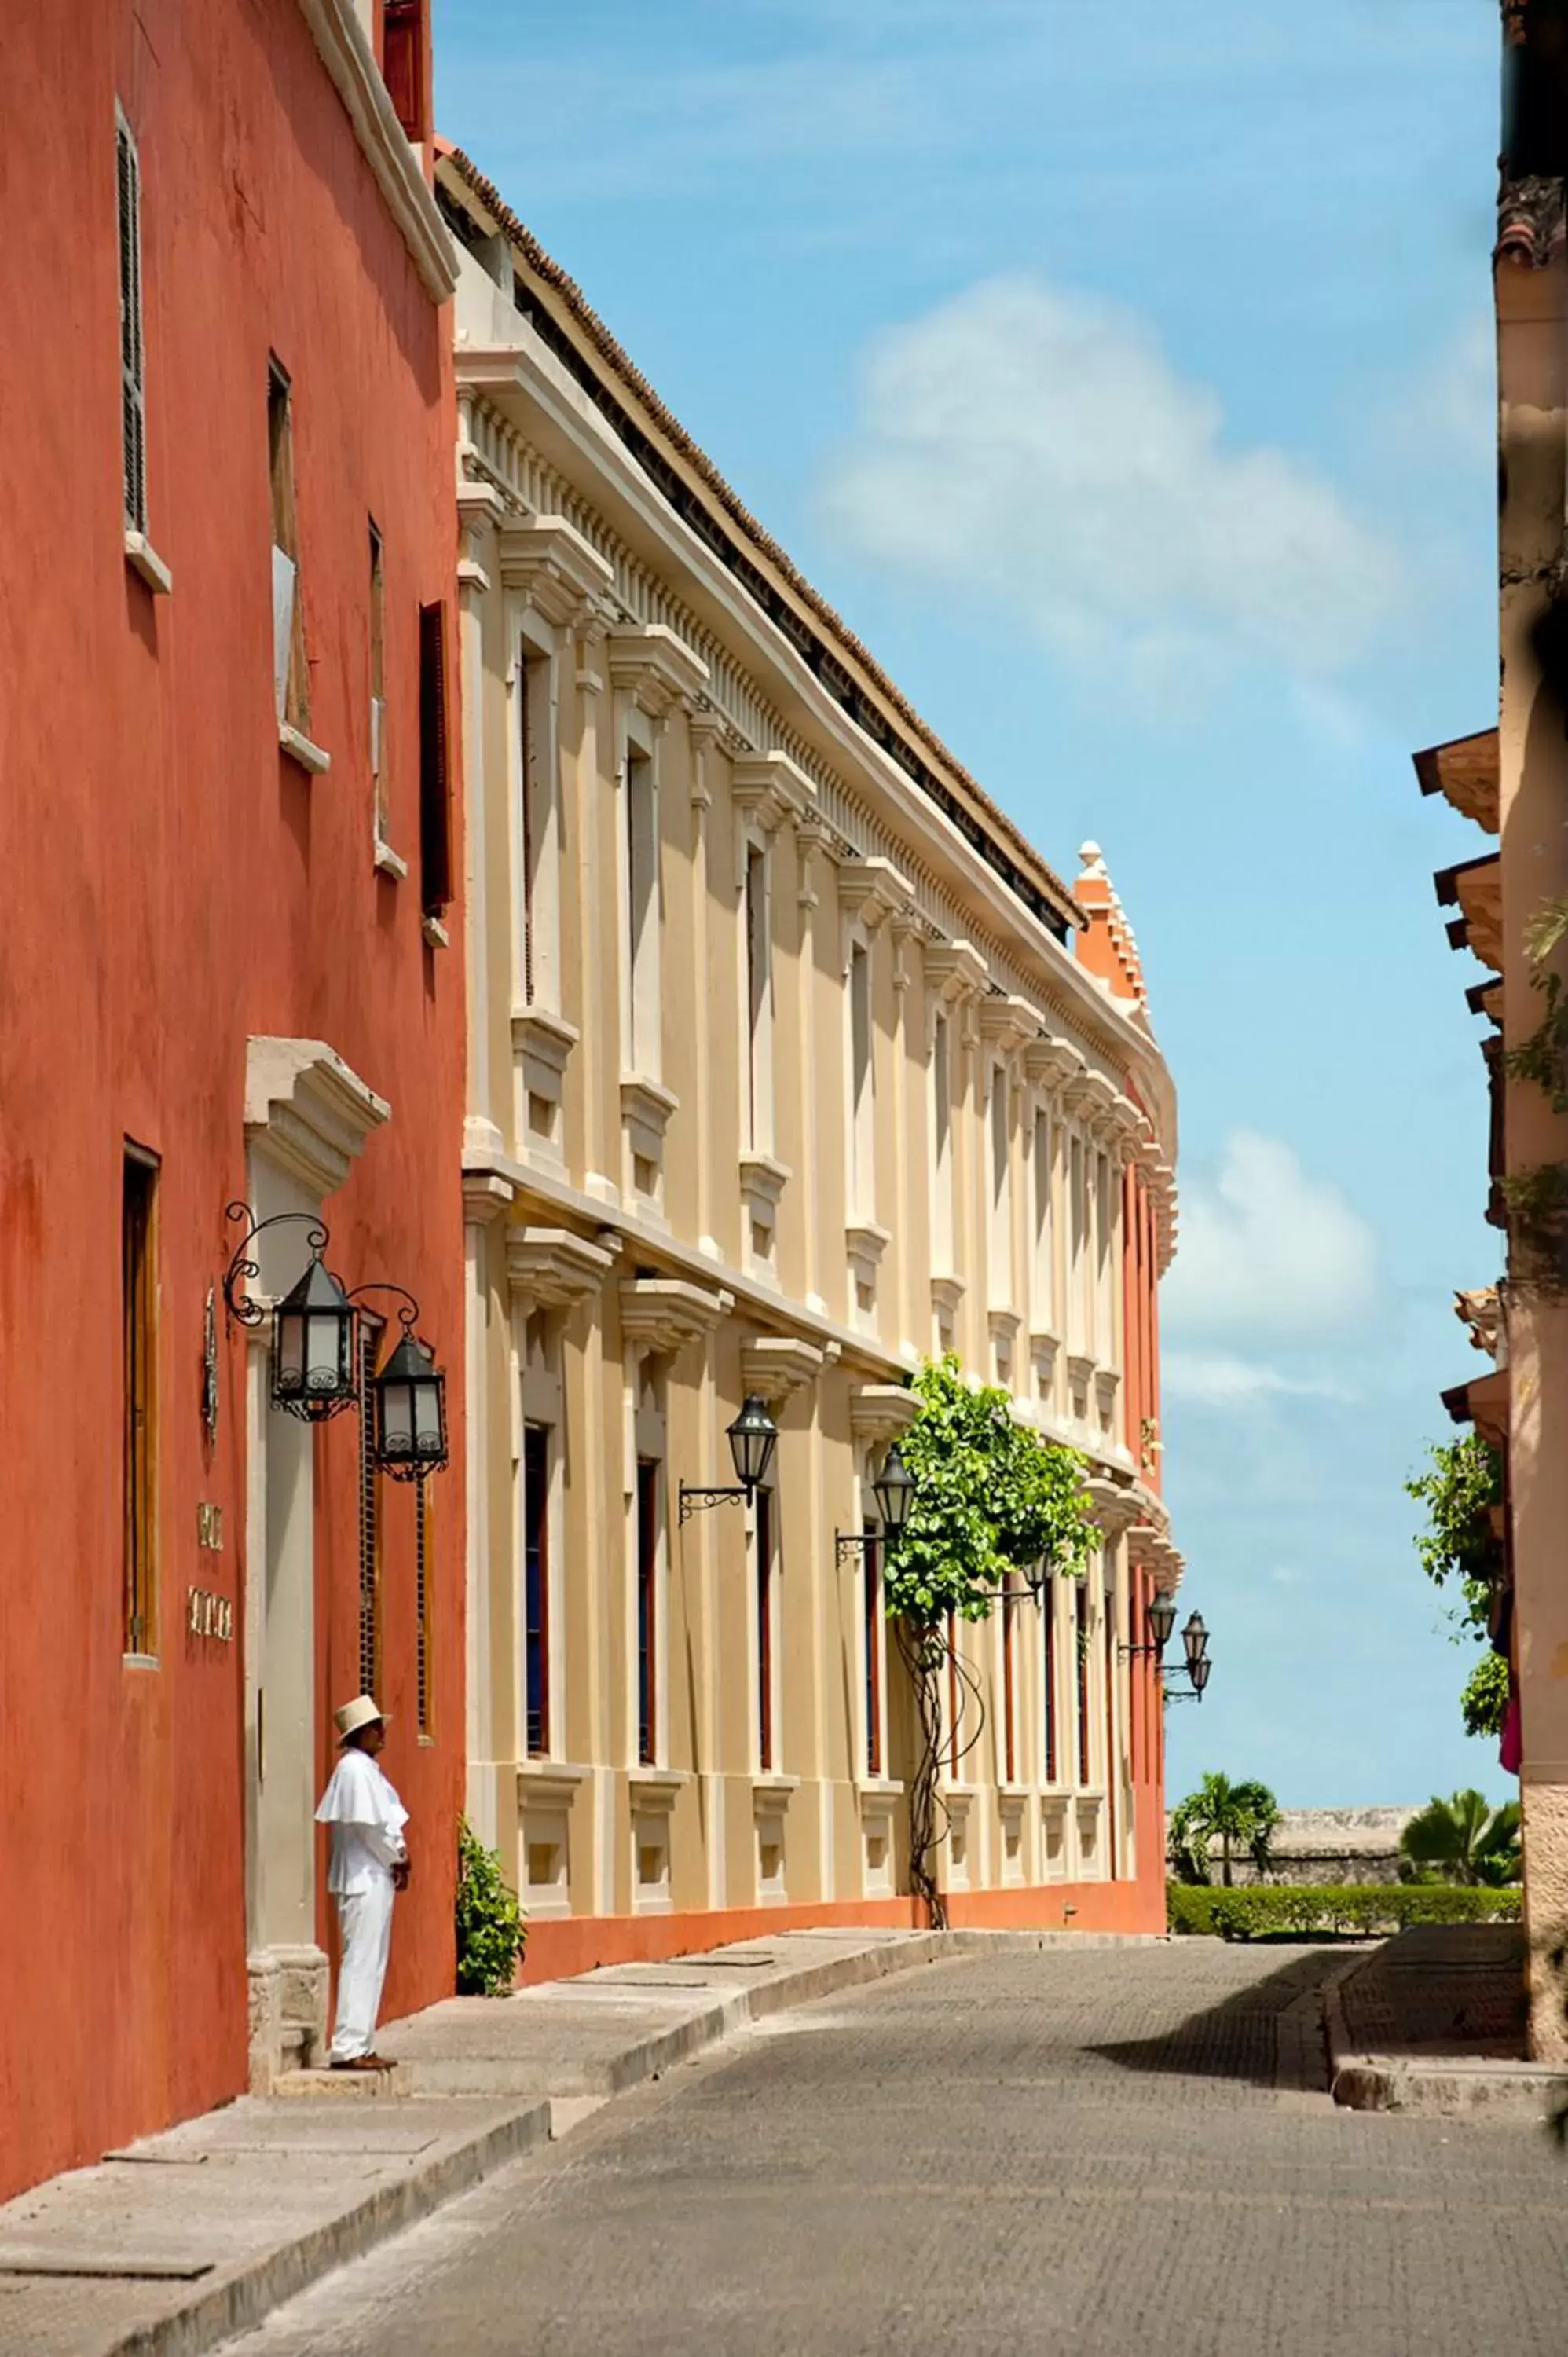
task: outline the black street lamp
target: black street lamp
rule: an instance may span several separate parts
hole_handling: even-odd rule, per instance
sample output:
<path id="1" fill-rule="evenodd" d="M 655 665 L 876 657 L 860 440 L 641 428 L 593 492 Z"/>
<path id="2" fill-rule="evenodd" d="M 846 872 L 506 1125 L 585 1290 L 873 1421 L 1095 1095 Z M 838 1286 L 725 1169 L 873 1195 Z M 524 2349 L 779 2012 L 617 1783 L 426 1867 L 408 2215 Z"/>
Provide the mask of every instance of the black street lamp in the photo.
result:
<path id="1" fill-rule="evenodd" d="M 698 1487 L 680 1484 L 678 1522 L 682 1525 L 693 1512 L 728 1500 L 742 1499 L 748 1508 L 756 1491 L 767 1477 L 778 1442 L 778 1428 L 764 1400 L 757 1394 L 747 1395 L 738 1415 L 726 1430 L 737 1478 L 736 1487 Z"/>
<path id="2" fill-rule="evenodd" d="M 376 1465 L 394 1479 L 412 1480 L 446 1467 L 447 1457 L 444 1373 L 434 1365 L 434 1353 L 414 1335 L 412 1318 L 405 1313 L 401 1337 L 369 1385 L 372 1414 L 372 1453 Z"/>
<path id="3" fill-rule="evenodd" d="M 300 1278 L 277 1305 L 274 1312 L 272 1363 L 274 1404 L 307 1421 L 321 1422 L 354 1405 L 358 1396 L 355 1342 L 357 1317 L 352 1304 L 317 1251 Z"/>
<path id="4" fill-rule="evenodd" d="M 221 1283 L 226 1309 L 237 1323 L 253 1329 L 272 1321 L 272 1403 L 308 1421 L 320 1421 L 355 1404 L 358 1394 L 356 1355 L 356 1316 L 350 1300 L 323 1262 L 330 1232 L 313 1212 L 281 1212 L 258 1221 L 248 1204 L 238 1200 L 226 1207 L 227 1221 L 245 1224 Z M 303 1225 L 310 1258 L 300 1278 L 274 1306 L 252 1296 L 247 1288 L 262 1273 L 251 1249 L 263 1232 L 286 1224 Z"/>
<path id="5" fill-rule="evenodd" d="M 854 1534 L 835 1533 L 835 1560 L 842 1562 L 854 1552 L 864 1552 L 886 1538 L 897 1538 L 907 1525 L 918 1486 L 895 1442 L 889 1448 L 880 1473 L 871 1485 L 881 1526 L 877 1531 Z"/>
<path id="6" fill-rule="evenodd" d="M 1166 1671 L 1164 1690 L 1166 1701 L 1201 1700 L 1210 1676 L 1212 1664 L 1208 1652 L 1208 1633 L 1200 1614 L 1194 1610 L 1182 1630 L 1187 1689 L 1176 1687 L 1170 1681 L 1176 1673 Z"/>
<path id="7" fill-rule="evenodd" d="M 1174 1596 L 1167 1590 L 1154 1589 L 1144 1608 L 1145 1641 L 1119 1645 L 1118 1652 L 1122 1659 L 1147 1657 L 1160 1660 L 1174 1629 L 1176 1609 Z"/>

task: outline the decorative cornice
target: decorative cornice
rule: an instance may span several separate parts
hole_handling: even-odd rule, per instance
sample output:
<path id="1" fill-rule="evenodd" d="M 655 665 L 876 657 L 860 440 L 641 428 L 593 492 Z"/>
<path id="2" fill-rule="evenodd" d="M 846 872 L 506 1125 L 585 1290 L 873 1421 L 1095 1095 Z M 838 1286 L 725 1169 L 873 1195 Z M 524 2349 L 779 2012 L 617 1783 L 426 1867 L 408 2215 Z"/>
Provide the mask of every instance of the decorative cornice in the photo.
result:
<path id="1" fill-rule="evenodd" d="M 875 931 L 886 918 L 908 908 L 911 896 L 908 883 L 889 860 L 879 856 L 843 862 L 838 866 L 836 881 L 841 908 L 849 920 L 861 923 L 868 932 Z"/>
<path id="2" fill-rule="evenodd" d="M 462 1173 L 462 1193 L 466 1225 L 489 1226 L 502 1216 L 514 1200 L 514 1190 L 509 1182 L 492 1171 L 472 1170 Z"/>
<path id="3" fill-rule="evenodd" d="M 725 1291 L 712 1292 L 683 1280 L 670 1278 L 628 1278 L 619 1286 L 621 1329 L 626 1344 L 640 1352 L 672 1356 L 692 1342 L 706 1339 L 718 1326 L 734 1305 L 734 1297 Z"/>
<path id="4" fill-rule="evenodd" d="M 1128 1489 L 1103 1478 L 1090 1477 L 1085 1484 L 1095 1523 L 1112 1544 L 1136 1523 L 1142 1512 L 1141 1501 Z"/>
<path id="5" fill-rule="evenodd" d="M 770 1405 L 788 1400 L 795 1392 L 815 1383 L 824 1365 L 824 1351 L 794 1337 L 757 1336 L 741 1342 L 740 1365 L 743 1393 L 757 1395 Z"/>
<path id="6" fill-rule="evenodd" d="M 853 1384 L 850 1395 L 850 1421 L 853 1437 L 863 1442 L 892 1441 L 912 1423 L 920 1405 L 914 1392 L 895 1384 Z"/>
<path id="7" fill-rule="evenodd" d="M 1040 1015 L 1017 995 L 997 995 L 982 997 L 977 1006 L 977 1018 L 982 1039 L 1006 1059 L 1039 1034 Z"/>
<path id="8" fill-rule="evenodd" d="M 966 1290 L 965 1279 L 953 1275 L 933 1275 L 929 1281 L 933 1312 L 950 1318 L 956 1314 Z"/>
<path id="9" fill-rule="evenodd" d="M 732 797 L 736 807 L 754 819 L 766 833 L 772 834 L 787 816 L 801 819 L 816 808 L 816 789 L 811 780 L 787 753 L 776 749 L 766 753 L 736 755 L 733 762 Z"/>
<path id="10" fill-rule="evenodd" d="M 423 285 L 434 303 L 444 304 L 456 289 L 458 267 L 454 245 L 416 156 L 398 121 L 355 0 L 299 0 L 300 8 L 327 70 L 347 111 L 360 145 L 411 255 Z"/>
<path id="11" fill-rule="evenodd" d="M 614 569 L 564 516 L 533 516 L 499 527 L 496 535 L 500 580 L 506 588 L 521 593 L 553 628 L 579 628 L 596 616 L 603 600 L 614 591 Z"/>
<path id="12" fill-rule="evenodd" d="M 599 1291 L 617 1255 L 565 1229 L 522 1227 L 510 1232 L 507 1238 L 508 1280 L 514 1295 L 530 1298 L 542 1308 L 569 1309 Z"/>
<path id="13" fill-rule="evenodd" d="M 372 1131 L 391 1117 L 391 1105 L 366 1084 L 328 1044 L 317 1040 L 256 1035 L 247 1041 L 244 1123 L 247 1147 L 263 1154 L 318 1200 L 340 1188 Z"/>
<path id="14" fill-rule="evenodd" d="M 923 953 L 927 984 L 941 1000 L 958 1002 L 979 998 L 987 987 L 988 973 L 983 956 L 970 943 L 962 939 L 928 944 Z"/>
<path id="15" fill-rule="evenodd" d="M 656 719 L 663 719 L 678 704 L 693 704 L 709 683 L 709 667 L 665 624 L 652 623 L 635 628 L 612 630 L 606 640 L 608 674 L 613 687 L 629 694 L 637 705 Z"/>
<path id="16" fill-rule="evenodd" d="M 1086 1062 L 1081 1054 L 1065 1042 L 1042 1035 L 1026 1046 L 1024 1063 L 1026 1078 L 1052 1097 L 1059 1097 L 1067 1087 L 1085 1071 Z"/>

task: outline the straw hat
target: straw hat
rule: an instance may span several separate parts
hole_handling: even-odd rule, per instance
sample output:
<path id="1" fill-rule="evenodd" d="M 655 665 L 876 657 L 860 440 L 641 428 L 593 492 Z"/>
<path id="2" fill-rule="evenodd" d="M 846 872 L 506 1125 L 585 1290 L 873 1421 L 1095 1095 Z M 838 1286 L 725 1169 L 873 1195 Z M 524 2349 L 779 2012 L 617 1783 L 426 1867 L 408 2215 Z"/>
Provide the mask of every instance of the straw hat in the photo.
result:
<path id="1" fill-rule="evenodd" d="M 368 1725 L 385 1721 L 385 1715 L 370 1695 L 360 1695 L 335 1711 L 334 1719 L 340 1744 Z"/>

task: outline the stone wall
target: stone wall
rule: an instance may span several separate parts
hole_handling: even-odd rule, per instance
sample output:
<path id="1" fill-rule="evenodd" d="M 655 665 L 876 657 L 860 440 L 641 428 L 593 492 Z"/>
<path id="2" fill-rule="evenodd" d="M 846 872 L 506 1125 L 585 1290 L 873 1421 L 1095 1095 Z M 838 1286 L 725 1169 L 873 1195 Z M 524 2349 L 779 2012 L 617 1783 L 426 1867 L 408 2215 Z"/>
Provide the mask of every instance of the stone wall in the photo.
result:
<path id="1" fill-rule="evenodd" d="M 1256 1883 L 1303 1885 L 1356 1885 L 1391 1884 L 1397 1881 L 1401 1834 L 1416 1811 L 1412 1806 L 1284 1810 L 1271 1843 L 1272 1867 L 1260 1878 L 1248 1856 L 1232 1858 L 1232 1879 L 1237 1888 Z M 1216 1883 L 1221 1878 L 1218 1843 L 1211 1851 L 1211 1878 Z"/>

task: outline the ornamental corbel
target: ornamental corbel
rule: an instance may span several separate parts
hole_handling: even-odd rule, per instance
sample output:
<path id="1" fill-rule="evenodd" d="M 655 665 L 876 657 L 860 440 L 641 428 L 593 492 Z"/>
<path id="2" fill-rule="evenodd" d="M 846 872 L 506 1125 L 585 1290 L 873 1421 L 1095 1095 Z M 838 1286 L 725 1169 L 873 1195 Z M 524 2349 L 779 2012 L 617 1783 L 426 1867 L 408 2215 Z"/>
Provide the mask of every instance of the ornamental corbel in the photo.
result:
<path id="1" fill-rule="evenodd" d="M 833 840 L 832 828 L 820 816 L 806 814 L 796 823 L 795 831 L 799 862 L 798 904 L 802 909 L 814 910 L 820 903 L 820 894 L 817 884 L 818 863 L 822 855 L 830 850 Z"/>
<path id="2" fill-rule="evenodd" d="M 635 1356 L 672 1356 L 688 1345 L 711 1335 L 734 1306 L 733 1296 L 725 1291 L 710 1291 L 679 1278 L 627 1278 L 619 1286 L 620 1319 L 623 1341 Z"/>
<path id="3" fill-rule="evenodd" d="M 1005 1061 L 1038 1033 L 1041 1020 L 1036 1011 L 1018 995 L 1000 994 L 984 997 L 978 1002 L 977 1016 L 982 1040 Z"/>
<path id="4" fill-rule="evenodd" d="M 770 840 L 786 817 L 800 822 L 816 807 L 816 789 L 811 780 L 785 751 L 775 749 L 760 755 L 749 753 L 736 757 L 732 765 L 732 799 L 737 813 Z M 746 834 L 744 823 L 736 828 L 736 891 L 745 884 Z"/>
<path id="5" fill-rule="evenodd" d="M 596 615 L 614 587 L 614 568 L 571 522 L 560 515 L 534 515 L 498 528 L 496 537 L 500 580 L 523 606 L 534 608 L 548 625 L 559 630 L 578 629 Z"/>
<path id="6" fill-rule="evenodd" d="M 691 804 L 698 813 L 705 813 L 713 804 L 713 759 L 725 737 L 727 725 L 724 717 L 706 697 L 702 697 L 688 716 L 688 730 L 692 751 Z"/>
<path id="7" fill-rule="evenodd" d="M 656 623 L 611 630 L 607 639 L 607 668 L 612 687 L 658 725 L 665 721 L 672 710 L 682 704 L 693 709 L 710 683 L 708 665 L 667 625 Z"/>
<path id="8" fill-rule="evenodd" d="M 508 1278 L 513 1295 L 542 1308 L 569 1310 L 601 1289 L 617 1256 L 609 1251 L 564 1229 L 527 1226 L 509 1232 L 506 1242 Z"/>
<path id="9" fill-rule="evenodd" d="M 757 1336 L 741 1342 L 740 1363 L 743 1394 L 760 1397 L 771 1407 L 784 1404 L 797 1391 L 814 1383 L 822 1371 L 825 1357 L 822 1349 L 793 1337 Z"/>

